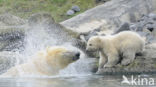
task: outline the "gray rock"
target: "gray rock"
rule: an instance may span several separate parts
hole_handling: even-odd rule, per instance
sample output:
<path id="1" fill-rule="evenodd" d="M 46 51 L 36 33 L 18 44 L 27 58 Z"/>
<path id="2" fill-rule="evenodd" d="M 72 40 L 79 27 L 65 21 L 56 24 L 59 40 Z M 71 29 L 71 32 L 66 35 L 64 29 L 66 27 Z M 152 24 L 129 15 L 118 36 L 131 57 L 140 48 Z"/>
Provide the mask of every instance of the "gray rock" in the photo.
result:
<path id="1" fill-rule="evenodd" d="M 149 16 L 145 15 L 143 15 L 140 19 L 139 21 L 144 21 L 149 19 Z"/>
<path id="2" fill-rule="evenodd" d="M 0 16 L 0 23 L 1 21 L 0 25 L 1 24 L 8 26 L 13 25 L 13 26 L 18 25 L 22 25 L 26 23 L 26 21 L 16 16 L 9 14 L 3 14 L 1 15 Z"/>
<path id="3" fill-rule="evenodd" d="M 66 15 L 70 16 L 74 14 L 75 12 L 72 10 L 68 10 L 66 13 Z"/>
<path id="4" fill-rule="evenodd" d="M 137 27 L 137 30 L 135 31 L 143 31 L 143 26 L 144 28 L 145 24 L 144 22 L 138 22 L 140 23 L 136 23 Z"/>
<path id="5" fill-rule="evenodd" d="M 96 3 L 98 3 L 110 1 L 111 0 L 96 0 Z"/>
<path id="6" fill-rule="evenodd" d="M 3 14 L 1 15 L 0 16 L 0 27 L 1 25 L 0 30 L 0 51 L 5 51 L 3 50 L 7 51 L 14 50 L 18 49 L 23 46 L 24 36 L 25 30 L 23 26 L 25 25 L 26 21 L 20 18 L 10 14 Z"/>
<path id="7" fill-rule="evenodd" d="M 156 20 L 156 14 L 152 13 L 151 12 L 148 16 L 154 20 L 155 22 Z"/>
<path id="8" fill-rule="evenodd" d="M 81 34 L 84 35 L 85 40 L 88 41 L 90 37 L 98 35 L 97 32 L 100 32 L 100 29 L 95 29 L 95 30 L 84 33 Z"/>
<path id="9" fill-rule="evenodd" d="M 154 43 L 152 43 L 145 46 L 147 47 L 144 47 L 148 50 L 156 50 L 156 42 Z M 149 51 L 144 51 L 147 52 L 151 52 Z M 152 55 L 151 54 L 151 56 L 152 56 Z"/>
<path id="10" fill-rule="evenodd" d="M 151 33 L 154 29 L 154 28 L 153 24 L 147 24 L 146 27 Z"/>
<path id="11" fill-rule="evenodd" d="M 80 10 L 79 6 L 75 5 L 74 6 L 73 5 L 71 9 L 76 12 L 79 12 Z"/>
<path id="12" fill-rule="evenodd" d="M 121 24 L 121 26 L 117 29 L 116 30 L 114 33 L 114 34 L 118 33 L 122 31 L 129 31 L 130 30 L 129 23 L 125 22 L 126 23 Z"/>
<path id="13" fill-rule="evenodd" d="M 154 0 L 147 1 L 145 0 L 111 0 L 104 4 L 96 6 L 97 7 L 88 10 L 83 13 L 76 16 L 65 21 L 61 22 L 61 24 L 68 28 L 81 33 L 83 32 L 87 32 L 91 30 L 93 30 L 103 25 L 104 26 L 110 25 L 114 27 L 111 28 L 111 27 L 108 29 L 117 29 L 119 24 L 120 26 L 122 22 L 131 22 L 131 19 L 129 14 L 133 14 L 133 17 L 135 17 L 137 21 L 142 15 L 143 14 L 147 14 L 152 11 L 155 11 L 156 5 L 156 1 Z M 106 22 L 102 22 L 105 21 L 107 21 Z M 107 22 L 107 24 L 105 23 Z"/>
<path id="14" fill-rule="evenodd" d="M 1 39 L 0 40 L 0 51 L 5 51 L 3 50 L 8 51 L 19 50 L 21 48 L 25 46 L 23 46 L 24 44 L 24 37 L 25 35 L 23 33 L 19 32 L 14 32 L 10 33 L 5 33 L 0 35 Z"/>
<path id="15" fill-rule="evenodd" d="M 131 24 L 133 25 L 129 25 L 131 26 L 129 27 L 131 31 L 136 31 L 137 29 L 137 25 L 135 24 Z"/>
<path id="16" fill-rule="evenodd" d="M 154 29 L 151 34 L 153 35 L 154 39 L 156 39 L 156 27 L 154 27 Z"/>

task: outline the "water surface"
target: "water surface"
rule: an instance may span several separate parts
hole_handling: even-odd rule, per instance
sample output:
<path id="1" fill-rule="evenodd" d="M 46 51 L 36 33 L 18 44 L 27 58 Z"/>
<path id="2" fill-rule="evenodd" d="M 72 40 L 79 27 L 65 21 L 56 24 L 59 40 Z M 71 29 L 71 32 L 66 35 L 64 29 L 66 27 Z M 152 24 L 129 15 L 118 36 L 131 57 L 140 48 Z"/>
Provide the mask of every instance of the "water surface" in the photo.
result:
<path id="1" fill-rule="evenodd" d="M 62 76 L 58 77 L 60 76 L 52 77 L 38 77 L 16 78 L 1 78 L 0 81 L 0 87 L 155 87 L 153 86 L 135 86 L 125 85 L 121 84 L 122 78 L 122 76 L 120 75 L 88 75 L 84 76 L 68 76 L 60 77 Z M 156 77 L 156 75 L 155 75 L 151 77 Z"/>

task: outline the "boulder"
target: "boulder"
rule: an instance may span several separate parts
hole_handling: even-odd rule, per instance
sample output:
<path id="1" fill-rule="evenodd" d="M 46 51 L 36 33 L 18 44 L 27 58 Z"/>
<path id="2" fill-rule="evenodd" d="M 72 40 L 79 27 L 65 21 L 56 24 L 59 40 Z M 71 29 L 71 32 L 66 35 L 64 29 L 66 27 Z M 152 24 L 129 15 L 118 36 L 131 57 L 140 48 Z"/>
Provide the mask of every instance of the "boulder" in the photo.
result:
<path id="1" fill-rule="evenodd" d="M 116 34 L 123 31 L 130 31 L 130 28 L 129 23 L 126 22 L 122 24 L 121 25 L 118 29 L 117 28 L 114 32 L 114 34 Z"/>
<path id="2" fill-rule="evenodd" d="M 156 14 L 152 13 L 151 12 L 148 16 L 155 21 L 156 21 Z"/>
<path id="3" fill-rule="evenodd" d="M 149 0 L 151 1 L 143 0 L 113 0 L 109 1 L 104 4 L 102 4 L 86 11 L 83 13 L 71 18 L 71 19 L 66 20 L 60 23 L 61 24 L 67 28 L 75 31 L 78 32 L 82 33 L 91 31 L 100 27 L 101 26 L 107 26 L 109 25 L 113 27 L 109 27 L 110 31 L 111 29 L 113 30 L 118 28 L 122 23 L 126 22 L 130 23 L 131 22 L 137 22 L 137 20 L 141 18 L 143 14 L 147 14 L 151 12 L 155 12 L 156 4 L 155 5 L 156 1 L 154 0 Z"/>
<path id="4" fill-rule="evenodd" d="M 74 6 L 73 5 L 71 9 L 76 12 L 79 12 L 80 10 L 79 6 L 75 5 Z"/>
<path id="5" fill-rule="evenodd" d="M 3 26 L 1 25 L 6 26 L 13 26 L 22 25 L 26 23 L 26 21 L 16 16 L 9 14 L 1 14 L 0 17 L 0 25 Z"/>
<path id="6" fill-rule="evenodd" d="M 74 14 L 75 13 L 74 10 L 68 10 L 66 13 L 66 15 L 70 16 Z"/>
<path id="7" fill-rule="evenodd" d="M 100 3 L 109 1 L 111 0 L 96 0 L 96 3 Z"/>
<path id="8" fill-rule="evenodd" d="M 22 48 L 23 43 L 22 43 L 24 39 L 24 30 L 25 32 L 23 25 L 25 25 L 26 21 L 20 18 L 10 14 L 3 14 L 1 15 L 0 16 L 0 51 L 2 51 L 7 50 L 7 51 L 19 49 L 21 46 Z"/>

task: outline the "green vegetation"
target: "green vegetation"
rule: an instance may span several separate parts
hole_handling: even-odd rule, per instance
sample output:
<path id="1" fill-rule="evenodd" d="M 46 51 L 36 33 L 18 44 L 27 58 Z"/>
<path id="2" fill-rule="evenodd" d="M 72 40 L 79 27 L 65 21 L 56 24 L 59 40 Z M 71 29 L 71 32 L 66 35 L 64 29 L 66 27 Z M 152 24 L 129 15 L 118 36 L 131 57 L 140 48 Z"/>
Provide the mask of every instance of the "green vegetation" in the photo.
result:
<path id="1" fill-rule="evenodd" d="M 74 16 L 85 11 L 86 10 L 95 6 L 96 6 L 96 4 L 95 0 L 0 0 L 0 14 L 4 13 L 8 13 L 7 12 L 20 17 L 25 18 L 29 17 L 31 14 L 39 12 L 47 12 L 51 13 L 51 14 L 57 22 L 59 22 L 67 19 L 71 17 L 73 16 L 66 16 L 66 11 L 70 9 L 73 5 L 78 5 L 80 7 L 81 11 L 76 13 L 76 14 L 72 15 Z"/>

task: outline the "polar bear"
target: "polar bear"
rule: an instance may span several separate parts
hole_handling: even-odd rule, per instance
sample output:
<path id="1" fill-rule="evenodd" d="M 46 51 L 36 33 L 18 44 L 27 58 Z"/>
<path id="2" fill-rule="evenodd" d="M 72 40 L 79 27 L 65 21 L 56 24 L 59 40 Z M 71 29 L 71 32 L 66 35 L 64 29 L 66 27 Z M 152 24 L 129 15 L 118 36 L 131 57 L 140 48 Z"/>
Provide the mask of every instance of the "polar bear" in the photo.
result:
<path id="1" fill-rule="evenodd" d="M 63 69 L 69 65 L 71 63 L 79 59 L 80 53 L 78 51 L 74 51 L 67 49 L 63 47 L 51 47 L 47 48 L 47 50 L 38 52 L 31 60 L 26 63 L 13 67 L 6 72 L 7 73 L 2 74 L 2 76 L 14 76 L 31 75 L 46 75 L 50 76 L 51 75 L 55 75 L 59 73 L 59 70 Z"/>
<path id="2" fill-rule="evenodd" d="M 121 59 L 121 65 L 126 65 L 130 64 L 134 60 L 136 53 L 139 53 L 143 51 L 145 44 L 145 42 L 142 37 L 137 34 L 137 33 L 130 31 L 124 31 L 122 32 L 121 32 L 117 34 L 113 35 L 101 36 L 94 36 L 92 37 L 88 40 L 86 50 L 89 51 L 99 51 L 100 56 L 99 63 L 99 69 L 105 67 L 109 67 L 109 68 L 114 66 L 120 62 Z"/>

